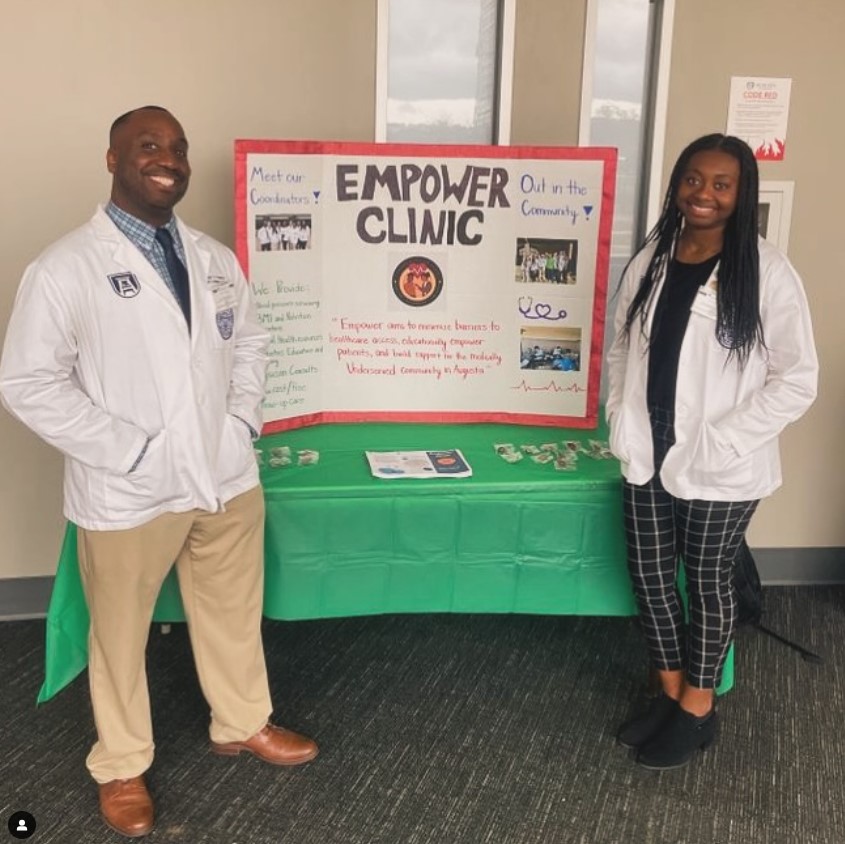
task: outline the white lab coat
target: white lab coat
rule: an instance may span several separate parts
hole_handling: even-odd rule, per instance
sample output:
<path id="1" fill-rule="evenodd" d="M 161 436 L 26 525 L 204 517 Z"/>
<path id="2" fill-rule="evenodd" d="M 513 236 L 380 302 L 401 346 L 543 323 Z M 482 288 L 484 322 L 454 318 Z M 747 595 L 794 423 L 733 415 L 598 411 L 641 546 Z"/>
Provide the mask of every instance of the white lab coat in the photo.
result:
<path id="1" fill-rule="evenodd" d="M 766 348 L 756 348 L 742 369 L 715 338 L 716 314 L 715 273 L 696 297 L 680 351 L 675 408 L 675 443 L 668 452 L 659 476 L 667 492 L 683 500 L 736 501 L 755 500 L 770 495 L 782 482 L 777 434 L 806 411 L 816 396 L 818 365 L 809 311 L 801 280 L 785 256 L 763 238 L 759 239 L 760 270 L 760 310 Z M 606 405 L 612 452 L 621 460 L 623 475 L 632 484 L 643 485 L 654 475 L 653 448 L 647 406 L 648 342 L 636 320 L 627 336 L 623 330 L 627 309 L 645 272 L 653 246 L 636 255 L 623 278 L 615 318 L 616 336 L 607 358 L 609 393 Z M 654 309 L 665 279 L 660 279 L 649 304 L 646 330 L 650 332 Z"/>
<path id="2" fill-rule="evenodd" d="M 176 299 L 153 267 L 100 208 L 92 220 L 47 248 L 26 270 L 9 323 L 0 370 L 0 397 L 9 411 L 65 455 L 64 511 L 67 518 L 90 530 L 108 530 L 135 527 L 165 512 L 183 512 L 195 508 L 216 512 L 224 502 L 259 484 L 249 427 L 260 431 L 268 336 L 257 324 L 248 285 L 231 250 L 177 220 L 190 276 L 192 330 L 190 334 Z M 129 472 L 149 437 L 149 445 L 139 465 Z"/>

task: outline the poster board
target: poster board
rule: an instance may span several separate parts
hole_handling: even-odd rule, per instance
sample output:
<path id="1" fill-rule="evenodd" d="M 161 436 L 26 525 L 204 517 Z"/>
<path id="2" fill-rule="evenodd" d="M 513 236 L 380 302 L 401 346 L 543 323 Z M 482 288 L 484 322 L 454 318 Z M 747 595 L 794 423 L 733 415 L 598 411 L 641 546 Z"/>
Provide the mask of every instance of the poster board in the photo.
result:
<path id="1" fill-rule="evenodd" d="M 596 426 L 617 152 L 608 148 L 454 146 L 239 140 L 235 148 L 237 253 L 255 294 L 259 320 L 272 334 L 263 427 L 267 433 L 323 422 L 493 422 L 590 428 Z"/>

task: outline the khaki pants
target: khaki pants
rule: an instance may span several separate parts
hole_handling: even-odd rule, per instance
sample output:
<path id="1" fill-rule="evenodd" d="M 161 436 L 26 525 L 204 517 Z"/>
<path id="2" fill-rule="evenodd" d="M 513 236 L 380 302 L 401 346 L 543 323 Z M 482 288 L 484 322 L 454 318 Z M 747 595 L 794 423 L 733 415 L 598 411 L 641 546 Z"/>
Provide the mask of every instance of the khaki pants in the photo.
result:
<path id="1" fill-rule="evenodd" d="M 225 512 L 214 513 L 198 510 L 175 514 L 164 514 L 137 528 L 111 531 L 78 530 L 78 553 L 81 577 L 91 618 L 89 638 L 89 676 L 91 697 L 98 739 L 86 760 L 90 773 L 98 783 L 140 775 L 152 764 L 154 747 L 145 665 L 145 652 L 155 603 L 162 583 L 175 562 L 200 685 L 211 710 L 210 737 L 215 742 L 243 741 L 262 729 L 272 710 L 260 630 L 263 596 L 263 547 L 264 501 L 260 486 L 227 502 Z"/>

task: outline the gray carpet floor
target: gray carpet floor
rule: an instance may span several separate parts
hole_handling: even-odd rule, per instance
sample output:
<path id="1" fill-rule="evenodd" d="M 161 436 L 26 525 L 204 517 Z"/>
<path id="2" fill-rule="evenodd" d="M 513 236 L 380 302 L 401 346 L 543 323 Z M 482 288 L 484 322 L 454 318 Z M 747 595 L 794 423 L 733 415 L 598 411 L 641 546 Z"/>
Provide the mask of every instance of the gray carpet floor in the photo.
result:
<path id="1" fill-rule="evenodd" d="M 197 686 L 185 628 L 176 624 L 168 636 L 153 628 L 148 661 L 158 751 L 147 780 L 156 799 L 158 827 L 146 840 L 154 844 L 452 844 L 843 844 L 845 839 L 845 587 L 767 588 L 765 623 L 825 657 L 824 666 L 812 665 L 779 643 L 753 630 L 740 632 L 736 645 L 736 688 L 720 700 L 721 738 L 684 770 L 656 774 L 638 768 L 612 738 L 616 727 L 637 705 L 644 691 L 645 654 L 633 619 L 477 615 L 409 615 L 265 624 L 265 644 L 279 723 L 314 735 L 322 745 L 319 758 L 301 769 L 275 769 L 252 758 L 217 758 L 207 749 L 207 711 Z M 43 620 L 0 623 L 3 682 L 0 686 L 0 836 L 12 811 L 26 810 L 39 824 L 31 841 L 46 844 L 92 844 L 125 840 L 104 828 L 96 813 L 96 791 L 83 763 L 94 734 L 84 675 L 45 706 L 34 706 L 43 665 Z"/>

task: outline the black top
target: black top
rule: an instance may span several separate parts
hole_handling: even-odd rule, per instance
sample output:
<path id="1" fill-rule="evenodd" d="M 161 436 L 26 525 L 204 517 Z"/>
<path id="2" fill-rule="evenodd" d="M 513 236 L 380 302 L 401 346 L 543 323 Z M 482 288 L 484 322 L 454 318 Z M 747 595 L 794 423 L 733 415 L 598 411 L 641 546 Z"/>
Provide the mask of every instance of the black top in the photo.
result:
<path id="1" fill-rule="evenodd" d="M 681 346 L 690 316 L 690 311 L 700 286 L 706 283 L 721 256 L 716 255 L 700 263 L 690 264 L 675 260 L 670 261 L 666 280 L 657 303 L 652 328 L 649 355 L 647 398 L 649 407 L 657 407 L 674 410 L 679 357 Z"/>

